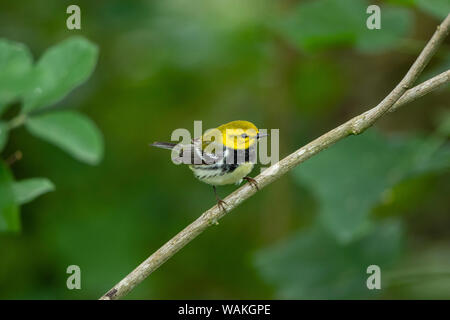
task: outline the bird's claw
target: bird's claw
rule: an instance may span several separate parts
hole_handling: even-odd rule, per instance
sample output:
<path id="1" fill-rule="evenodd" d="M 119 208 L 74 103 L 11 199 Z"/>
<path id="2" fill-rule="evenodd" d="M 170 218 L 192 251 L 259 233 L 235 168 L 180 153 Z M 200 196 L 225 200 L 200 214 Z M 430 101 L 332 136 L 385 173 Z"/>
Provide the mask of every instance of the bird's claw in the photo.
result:
<path id="1" fill-rule="evenodd" d="M 225 212 L 227 212 L 226 208 L 224 207 L 227 206 L 227 203 L 224 201 L 220 199 L 217 200 L 217 205 L 219 208 L 220 209 Z"/>
<path id="2" fill-rule="evenodd" d="M 244 177 L 243 179 L 247 181 L 252 187 L 257 188 L 255 189 L 259 191 L 258 183 L 257 182 L 254 178 L 248 177 Z"/>

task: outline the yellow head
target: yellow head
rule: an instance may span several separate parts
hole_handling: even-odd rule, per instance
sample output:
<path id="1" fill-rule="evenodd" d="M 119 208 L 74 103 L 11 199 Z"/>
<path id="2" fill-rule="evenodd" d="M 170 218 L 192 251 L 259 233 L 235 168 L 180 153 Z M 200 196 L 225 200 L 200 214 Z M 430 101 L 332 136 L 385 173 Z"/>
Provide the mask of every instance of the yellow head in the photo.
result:
<path id="1" fill-rule="evenodd" d="M 240 150 L 243 149 L 247 149 L 255 143 L 261 136 L 257 127 L 251 122 L 238 120 L 239 121 L 233 121 L 222 125 L 217 128 L 212 130 L 205 134 L 204 140 L 216 140 L 210 138 L 213 136 L 221 136 L 222 144 L 229 148 Z"/>

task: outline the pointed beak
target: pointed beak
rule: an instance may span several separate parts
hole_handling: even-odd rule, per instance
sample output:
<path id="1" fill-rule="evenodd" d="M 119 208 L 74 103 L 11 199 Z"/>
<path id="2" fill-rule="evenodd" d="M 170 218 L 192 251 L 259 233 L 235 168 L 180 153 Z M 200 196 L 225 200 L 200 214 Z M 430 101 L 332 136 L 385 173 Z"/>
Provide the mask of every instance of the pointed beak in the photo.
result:
<path id="1" fill-rule="evenodd" d="M 267 133 L 258 133 L 257 135 L 257 139 L 258 139 L 265 137 L 270 135 Z"/>

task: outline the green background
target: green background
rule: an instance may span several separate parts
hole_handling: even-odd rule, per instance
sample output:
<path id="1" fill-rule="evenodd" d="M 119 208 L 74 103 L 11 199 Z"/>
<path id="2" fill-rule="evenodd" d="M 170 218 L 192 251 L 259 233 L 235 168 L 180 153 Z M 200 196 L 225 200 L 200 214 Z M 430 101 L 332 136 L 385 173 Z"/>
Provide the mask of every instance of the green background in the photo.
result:
<path id="1" fill-rule="evenodd" d="M 259 128 L 280 129 L 280 158 L 350 118 L 377 104 L 401 79 L 450 8 L 448 0 L 415 0 L 377 1 L 382 13 L 381 30 L 369 30 L 365 27 L 367 0 L 271 1 L 267 0 L 159 1 L 80 1 L 82 30 L 66 29 L 66 9 L 73 1 L 4 1 L 0 6 L 0 38 L 25 44 L 33 57 L 33 63 L 48 71 L 48 78 L 39 78 L 59 86 L 54 96 L 49 94 L 44 102 L 26 94 L 10 102 L 2 118 L 6 122 L 22 110 L 41 103 L 51 108 L 47 115 L 64 109 L 77 110 L 90 117 L 101 131 L 105 150 L 94 132 L 88 132 L 86 149 L 94 152 L 69 153 L 45 118 L 12 131 L 0 158 L 6 159 L 19 149 L 24 157 L 9 168 L 16 180 L 44 176 L 53 182 L 54 190 L 20 207 L 21 230 L 0 232 L 0 299 L 97 299 L 159 247 L 216 202 L 211 187 L 195 180 L 188 168 L 172 165 L 169 152 L 148 147 L 154 141 L 169 141 L 172 130 L 179 128 L 193 129 L 193 120 L 202 120 L 204 130 L 237 119 L 253 121 Z M 421 298 L 450 299 L 450 149 L 448 138 L 450 132 L 449 93 L 448 85 L 386 116 L 364 134 L 344 140 L 310 160 L 256 194 L 174 256 L 126 297 L 137 299 L 198 299 Z M 68 68 L 67 82 L 55 80 L 67 62 L 50 55 L 40 60 L 47 49 L 74 37 L 85 37 L 90 43 L 80 49 L 87 59 Z M 450 44 L 447 39 L 424 72 L 420 82 L 450 67 Z M 373 263 L 382 267 L 382 290 L 368 291 L 366 268 Z M 66 289 L 67 266 L 79 265 L 82 278 L 81 290 Z M 78 133 L 84 129 L 85 122 L 66 118 L 61 121 Z M 0 68 L 0 91 L 13 82 Z M 218 188 L 222 198 L 235 189 L 235 185 Z M 77 88 L 65 97 L 57 94 L 72 86 Z M 4 170 L 0 172 L 1 181 L 12 180 Z M 16 82 L 24 86 L 31 74 Z"/>

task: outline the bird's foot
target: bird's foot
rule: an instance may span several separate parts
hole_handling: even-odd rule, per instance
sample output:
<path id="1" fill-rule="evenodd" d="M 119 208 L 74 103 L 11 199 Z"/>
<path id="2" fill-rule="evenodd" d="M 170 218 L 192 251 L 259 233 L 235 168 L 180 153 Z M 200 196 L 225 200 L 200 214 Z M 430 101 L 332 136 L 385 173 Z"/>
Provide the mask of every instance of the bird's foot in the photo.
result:
<path id="1" fill-rule="evenodd" d="M 228 211 L 224 207 L 227 206 L 227 203 L 220 198 L 217 193 L 216 187 L 213 184 L 213 188 L 215 196 L 217 201 L 217 205 L 219 208 L 219 209 L 225 213 Z M 214 221 L 212 221 L 216 224 L 218 224 L 216 219 L 215 223 Z"/>
<path id="2" fill-rule="evenodd" d="M 227 206 L 227 203 L 219 198 L 217 198 L 217 205 L 219 208 L 223 213 L 227 213 L 225 206 Z M 219 223 L 217 217 L 214 217 L 209 219 L 209 224 L 212 225 L 218 225 Z"/>
<path id="3" fill-rule="evenodd" d="M 219 208 L 220 209 L 225 212 L 227 212 L 226 208 L 225 208 L 227 205 L 228 204 L 224 201 L 218 198 L 217 201 L 217 205 Z M 217 222 L 216 224 L 218 224 Z"/>
<path id="4" fill-rule="evenodd" d="M 247 176 L 243 178 L 245 180 L 252 186 L 256 188 L 256 190 L 260 191 L 259 190 L 258 184 L 257 182 L 254 178 Z"/>

